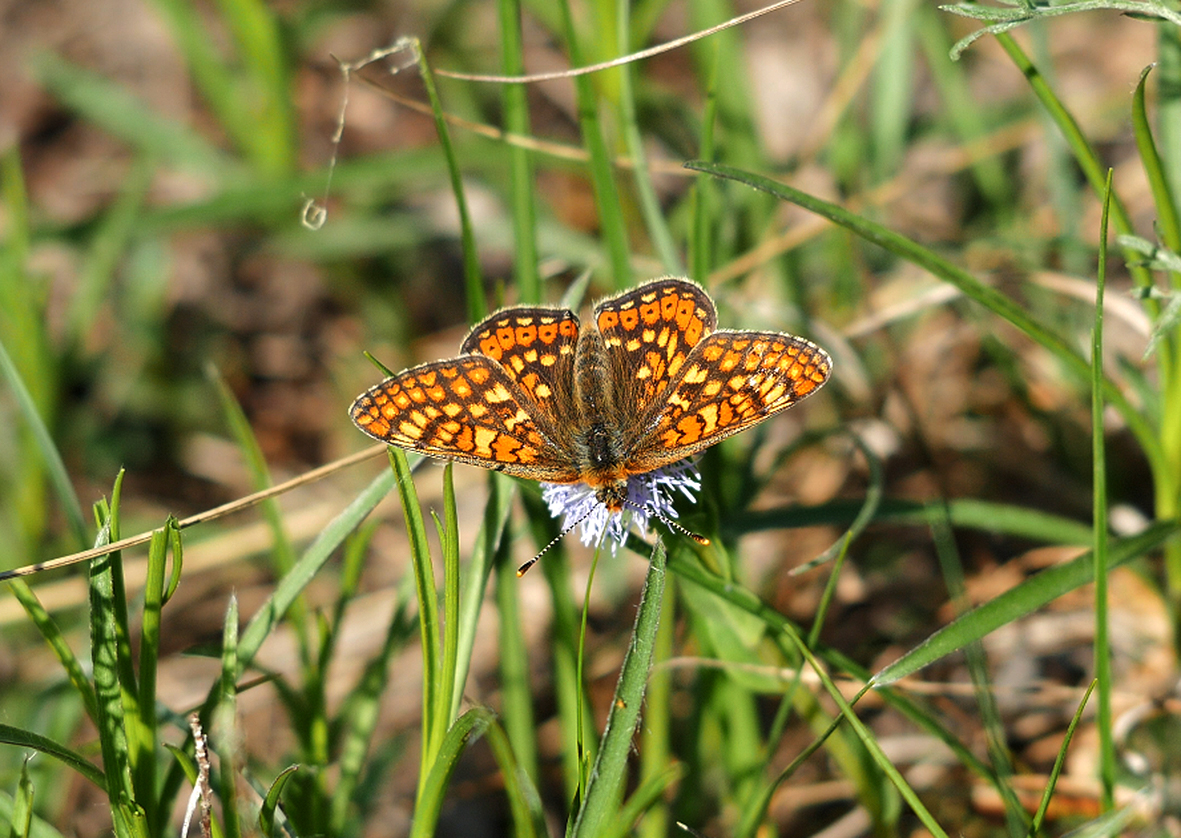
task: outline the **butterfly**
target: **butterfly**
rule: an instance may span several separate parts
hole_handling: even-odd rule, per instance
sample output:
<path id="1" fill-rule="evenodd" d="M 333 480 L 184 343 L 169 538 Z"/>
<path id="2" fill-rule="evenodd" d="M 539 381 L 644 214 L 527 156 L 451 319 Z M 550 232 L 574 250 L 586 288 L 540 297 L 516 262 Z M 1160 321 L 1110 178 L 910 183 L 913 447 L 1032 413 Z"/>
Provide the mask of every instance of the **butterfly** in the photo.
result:
<path id="1" fill-rule="evenodd" d="M 824 350 L 807 340 L 784 333 L 716 329 L 716 306 L 703 287 L 686 279 L 665 276 L 601 301 L 593 309 L 593 325 L 584 329 L 574 311 L 557 307 L 517 306 L 501 309 L 472 328 L 462 343 L 457 357 L 409 368 L 362 393 L 350 406 L 350 418 L 363 433 L 388 444 L 521 477 L 556 484 L 586 483 L 609 511 L 620 511 L 626 503 L 628 478 L 670 465 L 781 412 L 819 389 L 831 375 L 832 361 Z"/>

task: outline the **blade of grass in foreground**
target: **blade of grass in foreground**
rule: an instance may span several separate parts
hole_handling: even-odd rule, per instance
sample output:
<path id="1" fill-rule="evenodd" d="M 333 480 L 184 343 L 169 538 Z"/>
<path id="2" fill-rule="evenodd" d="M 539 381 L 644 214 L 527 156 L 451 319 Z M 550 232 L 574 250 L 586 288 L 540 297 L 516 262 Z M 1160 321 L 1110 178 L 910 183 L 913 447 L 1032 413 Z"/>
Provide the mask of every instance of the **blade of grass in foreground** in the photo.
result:
<path id="1" fill-rule="evenodd" d="M 614 815 L 618 810 L 632 740 L 639 718 L 656 640 L 665 580 L 665 548 L 659 539 L 653 552 L 647 577 L 641 597 L 631 643 L 625 656 L 615 695 L 592 772 L 585 799 L 576 819 L 572 833 L 575 838 L 604 835 L 610 827 Z"/>
<path id="2" fill-rule="evenodd" d="M 937 632 L 917 647 L 878 673 L 873 679 L 874 686 L 888 685 L 1006 624 L 1030 613 L 1062 595 L 1092 581 L 1094 572 L 1094 556 L 1089 551 L 1075 559 L 1039 572 L 1017 586 L 976 608 Z M 1174 521 L 1156 522 L 1141 534 L 1109 544 L 1109 568 L 1118 567 L 1155 549 L 1181 530 L 1181 524 Z"/>
<path id="3" fill-rule="evenodd" d="M 1111 199 L 1112 172 L 1109 168 L 1101 224 L 1097 269 L 1096 300 L 1091 350 L 1092 380 L 1091 406 L 1092 416 L 1094 564 L 1093 575 L 1095 582 L 1095 633 L 1093 643 L 1095 678 L 1098 685 L 1098 711 L 1096 720 L 1100 746 L 1100 774 L 1103 810 L 1110 810 L 1114 805 L 1115 757 L 1112 724 L 1111 693 L 1112 689 L 1107 586 L 1108 509 L 1104 413 L 1105 405 L 1102 386 L 1103 371 L 1103 322 L 1109 212 Z"/>
<path id="4" fill-rule="evenodd" d="M 813 212 L 853 232 L 859 236 L 920 267 L 960 290 L 963 294 L 1011 324 L 1049 351 L 1083 381 L 1090 379 L 1090 363 L 1067 341 L 1041 324 L 1011 299 L 929 249 L 883 226 L 853 213 L 837 205 L 768 178 L 726 165 L 692 161 L 685 164 L 686 168 L 737 181 Z M 1111 381 L 1104 378 L 1104 396 L 1126 422 L 1152 464 L 1154 472 L 1164 467 L 1167 461 L 1152 427 Z"/>

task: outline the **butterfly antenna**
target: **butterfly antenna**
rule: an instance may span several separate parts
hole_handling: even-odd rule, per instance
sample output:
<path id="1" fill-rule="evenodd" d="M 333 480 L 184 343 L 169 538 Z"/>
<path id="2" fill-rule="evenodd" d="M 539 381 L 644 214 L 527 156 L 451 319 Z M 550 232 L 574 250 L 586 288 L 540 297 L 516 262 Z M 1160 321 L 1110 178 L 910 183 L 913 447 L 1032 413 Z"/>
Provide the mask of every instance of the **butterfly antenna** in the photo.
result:
<path id="1" fill-rule="evenodd" d="M 710 539 L 704 536 L 691 531 L 665 515 L 653 506 L 641 506 L 634 504 L 629 501 L 624 501 L 624 506 L 629 506 L 634 510 L 648 514 L 659 519 L 663 523 L 671 529 L 691 539 L 700 545 L 707 546 L 711 543 Z"/>
<path id="2" fill-rule="evenodd" d="M 542 556 L 571 531 L 584 521 L 594 510 L 593 504 L 584 514 L 564 528 L 532 558 L 523 564 L 517 569 L 516 574 L 518 578 L 522 577 Z"/>

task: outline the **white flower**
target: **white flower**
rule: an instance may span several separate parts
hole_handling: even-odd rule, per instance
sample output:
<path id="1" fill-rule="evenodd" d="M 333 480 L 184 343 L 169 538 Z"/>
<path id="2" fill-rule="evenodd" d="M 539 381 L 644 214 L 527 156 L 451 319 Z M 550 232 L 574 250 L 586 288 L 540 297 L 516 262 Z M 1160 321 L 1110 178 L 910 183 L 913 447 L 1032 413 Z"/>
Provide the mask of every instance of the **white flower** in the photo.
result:
<path id="1" fill-rule="evenodd" d="M 584 483 L 568 484 L 543 484 L 543 498 L 555 518 L 562 516 L 563 533 L 577 526 L 581 528 L 581 541 L 589 547 L 605 537 L 613 555 L 626 539 L 629 525 L 634 523 L 645 536 L 652 517 L 667 521 L 677 518 L 677 512 L 671 500 L 677 490 L 691 502 L 695 501 L 701 487 L 700 474 L 693 462 L 687 460 L 646 473 L 630 476 L 623 511 L 612 512 L 596 496 L 596 489 Z"/>

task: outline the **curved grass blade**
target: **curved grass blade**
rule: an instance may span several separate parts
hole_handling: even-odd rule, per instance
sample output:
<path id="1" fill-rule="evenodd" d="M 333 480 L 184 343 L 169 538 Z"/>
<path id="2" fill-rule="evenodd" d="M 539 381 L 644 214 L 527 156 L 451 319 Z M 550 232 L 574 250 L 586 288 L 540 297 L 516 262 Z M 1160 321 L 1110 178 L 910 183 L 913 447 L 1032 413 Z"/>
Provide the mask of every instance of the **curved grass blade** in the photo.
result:
<path id="1" fill-rule="evenodd" d="M 1028 508 L 971 499 L 959 499 L 948 502 L 946 510 L 951 526 L 1032 539 L 1043 543 L 1087 546 L 1092 543 L 1092 534 L 1089 526 L 1074 520 Z M 842 525 L 855 520 L 866 506 L 866 501 L 847 501 L 841 500 L 814 506 L 796 506 L 736 513 L 728 518 L 725 529 L 740 534 L 764 530 L 829 524 Z M 923 502 L 897 499 L 883 499 L 877 507 L 872 522 L 929 526 L 944 514 L 937 505 Z"/>
<path id="2" fill-rule="evenodd" d="M 1092 581 L 1094 573 L 1093 553 L 1089 551 L 1075 559 L 1039 572 L 1022 583 L 958 618 L 873 677 L 873 684 L 878 687 L 890 684 L 986 635 L 997 628 L 1030 613 L 1062 595 Z M 1109 567 L 1114 568 L 1133 560 L 1162 545 L 1181 529 L 1181 523 L 1162 520 L 1138 535 L 1117 541 L 1109 546 Z"/>
<path id="3" fill-rule="evenodd" d="M 19 412 L 34 439 L 71 530 L 80 547 L 89 542 L 88 528 L 85 522 L 80 502 L 53 439 L 39 413 L 33 398 L 5 347 L 4 342 L 0 339 L 0 373 L 7 382 L 17 403 Z"/>
<path id="4" fill-rule="evenodd" d="M 276 815 L 282 791 L 288 781 L 298 769 L 299 765 L 292 765 L 282 771 L 275 779 L 266 793 L 260 808 L 258 820 L 260 831 L 263 836 L 269 836 L 274 834 L 276 822 Z"/>
<path id="5" fill-rule="evenodd" d="M 464 749 L 475 739 L 481 736 L 494 721 L 494 714 L 486 708 L 476 707 L 463 714 L 442 737 L 435 755 L 435 760 L 420 787 L 410 838 L 431 838 L 435 835 L 447 785 L 457 762 Z"/>
<path id="6" fill-rule="evenodd" d="M 1011 299 L 929 249 L 881 225 L 853 213 L 837 205 L 768 178 L 722 164 L 691 161 L 684 165 L 689 169 L 740 182 L 815 213 L 929 272 L 960 290 L 963 294 L 1017 328 L 1051 353 L 1083 381 L 1090 379 L 1090 363 L 1064 338 L 1044 326 Z M 1131 404 L 1121 390 L 1105 377 L 1104 396 L 1126 422 L 1152 464 L 1154 472 L 1159 472 L 1168 463 L 1156 433 L 1144 417 Z"/>
<path id="7" fill-rule="evenodd" d="M 100 789 L 107 789 L 105 773 L 91 763 L 80 754 L 63 745 L 40 734 L 0 723 L 0 742 L 18 747 L 31 749 L 57 759 L 77 772 Z"/>

